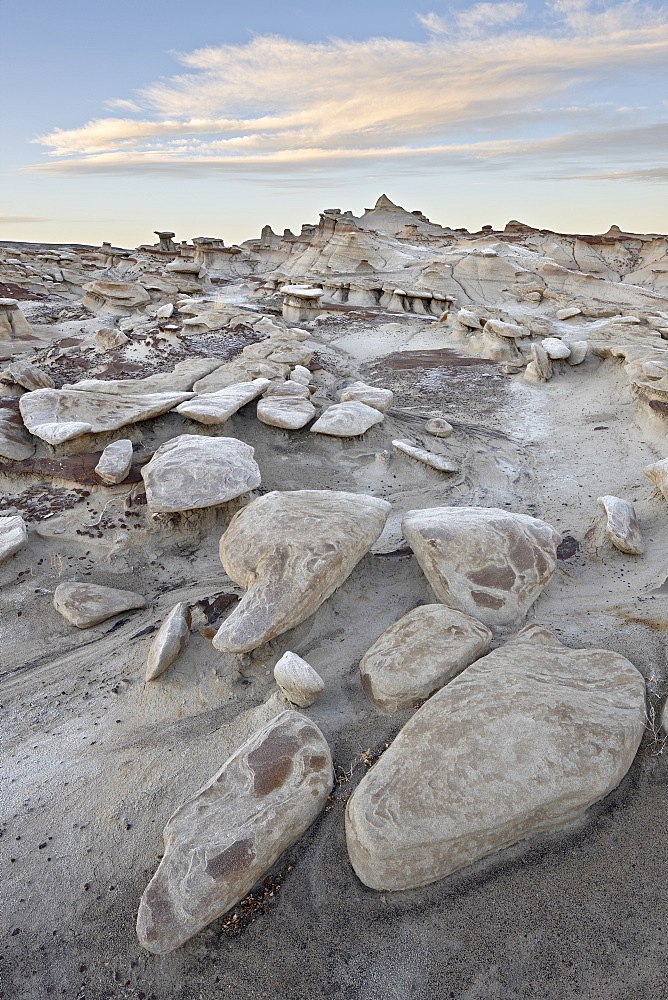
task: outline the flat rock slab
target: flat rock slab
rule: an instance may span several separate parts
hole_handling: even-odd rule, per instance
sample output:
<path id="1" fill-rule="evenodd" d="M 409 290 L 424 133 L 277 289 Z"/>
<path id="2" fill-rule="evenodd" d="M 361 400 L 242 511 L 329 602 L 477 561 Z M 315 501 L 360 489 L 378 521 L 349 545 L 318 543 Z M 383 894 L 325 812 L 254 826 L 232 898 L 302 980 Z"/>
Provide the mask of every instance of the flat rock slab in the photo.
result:
<path id="1" fill-rule="evenodd" d="M 35 444 L 32 437 L 25 427 L 19 408 L 19 400 L 15 397 L 0 397 L 0 457 L 20 462 L 32 456 L 35 450 Z"/>
<path id="2" fill-rule="evenodd" d="M 342 437 L 352 437 L 361 435 L 374 425 L 383 421 L 384 417 L 382 413 L 373 407 L 358 401 L 351 401 L 332 405 L 328 407 L 310 429 L 312 432 L 326 435 Z"/>
<path id="3" fill-rule="evenodd" d="M 48 374 L 38 367 L 26 362 L 17 361 L 11 364 L 7 367 L 6 372 L 10 375 L 14 382 L 29 391 L 41 388 L 52 388 L 56 385 L 53 380 Z"/>
<path id="4" fill-rule="evenodd" d="M 242 441 L 227 437 L 211 437 L 183 434 L 166 442 L 157 449 L 151 460 L 141 471 L 145 483 L 148 506 L 154 512 L 172 512 L 210 507 L 224 503 L 258 487 L 261 482 L 260 470 L 253 457 L 254 449 Z"/>
<path id="5" fill-rule="evenodd" d="M 137 917 L 137 934 L 142 947 L 161 955 L 175 949 L 242 899 L 287 848 L 300 838 L 321 812 L 333 785 L 333 770 L 329 745 L 316 725 L 296 711 L 285 711 L 246 741 L 203 788 L 174 812 L 164 828 L 165 853 L 154 876 L 142 896 Z"/>
<path id="6" fill-rule="evenodd" d="M 628 554 L 640 555 L 644 554 L 644 544 L 637 521 L 633 503 L 624 499 L 610 495 L 606 495 L 598 498 L 597 502 L 606 515 L 606 535 L 615 547 Z"/>
<path id="7" fill-rule="evenodd" d="M 0 564 L 17 552 L 27 543 L 28 535 L 26 523 L 21 515 L 11 515 L 7 516 L 0 516 Z"/>
<path id="8" fill-rule="evenodd" d="M 165 413 L 190 395 L 189 393 L 169 392 L 141 395 L 128 395 L 59 389 L 39 389 L 22 395 L 18 403 L 25 424 L 29 431 L 54 446 L 87 433 L 97 433 L 109 431 Z"/>
<path id="9" fill-rule="evenodd" d="M 181 415 L 206 425 L 219 425 L 224 423 L 242 407 L 260 395 L 271 384 L 268 379 L 259 378 L 251 381 L 238 383 L 214 393 L 201 394 L 181 404 L 174 409 Z"/>
<path id="10" fill-rule="evenodd" d="M 302 429 L 316 414 L 315 406 L 308 400 L 294 395 L 272 395 L 264 398 L 257 403 L 257 418 L 263 423 L 268 425 L 291 430 Z"/>
<path id="11" fill-rule="evenodd" d="M 494 508 L 462 507 L 439 507 L 407 512 L 402 521 L 403 532 L 438 599 L 447 605 L 466 612 L 488 625 L 505 625 L 520 621 L 552 577 L 557 561 L 556 547 L 561 538 L 553 527 L 539 519 Z"/>
<path id="12" fill-rule="evenodd" d="M 59 584 L 55 591 L 53 601 L 55 609 L 68 621 L 79 628 L 88 628 L 122 612 L 147 607 L 147 602 L 143 596 L 134 592 L 88 583 L 71 582 Z"/>
<path id="13" fill-rule="evenodd" d="M 444 456 L 439 455 L 421 447 L 415 445 L 410 441 L 402 439 L 392 441 L 393 447 L 398 451 L 440 472 L 449 473 L 454 473 L 459 471 L 458 466 Z"/>
<path id="14" fill-rule="evenodd" d="M 357 381 L 343 389 L 339 396 L 340 402 L 355 401 L 359 401 L 384 413 L 392 406 L 394 396 L 391 390 L 369 385 L 361 381 Z"/>
<path id="15" fill-rule="evenodd" d="M 64 385 L 64 389 L 124 396 L 133 395 L 143 395 L 167 392 L 189 392 L 195 382 L 208 374 L 220 365 L 220 359 L 192 358 L 178 363 L 171 372 L 158 373 L 141 379 L 87 379 L 76 383 Z"/>
<path id="16" fill-rule="evenodd" d="M 133 453 L 133 443 L 128 439 L 119 439 L 106 447 L 103 451 L 99 461 L 95 468 L 97 475 L 107 483 L 113 485 L 120 483 L 126 479 L 132 465 Z"/>
<path id="17" fill-rule="evenodd" d="M 178 602 L 164 620 L 153 641 L 148 654 L 145 681 L 151 681 L 160 676 L 182 653 L 189 639 L 192 617 L 189 606 L 184 602 Z"/>
<path id="18" fill-rule="evenodd" d="M 350 859 L 357 874 L 368 887 L 385 890 L 401 890 L 425 885 L 532 834 L 559 829 L 577 820 L 590 805 L 608 794 L 625 775 L 639 745 L 645 725 L 645 682 L 634 666 L 622 656 L 604 649 L 578 650 L 519 638 L 472 664 L 419 709 L 353 793 L 346 810 L 346 835 Z"/>
<path id="19" fill-rule="evenodd" d="M 243 652 L 251 650 L 304 621 L 341 585 L 381 533 L 390 509 L 389 502 L 370 496 L 335 491 L 304 490 L 285 492 L 274 491 L 256 499 L 234 516 L 220 543 L 220 557 L 227 575 L 248 591 L 213 639 L 214 647 L 225 652 Z"/>
<path id="20" fill-rule="evenodd" d="M 371 700 L 383 711 L 392 712 L 418 706 L 473 662 L 489 650 L 493 635 L 487 627 L 468 614 L 439 604 L 420 606 L 409 612 L 380 635 L 360 661 L 360 671 L 363 688 Z"/>

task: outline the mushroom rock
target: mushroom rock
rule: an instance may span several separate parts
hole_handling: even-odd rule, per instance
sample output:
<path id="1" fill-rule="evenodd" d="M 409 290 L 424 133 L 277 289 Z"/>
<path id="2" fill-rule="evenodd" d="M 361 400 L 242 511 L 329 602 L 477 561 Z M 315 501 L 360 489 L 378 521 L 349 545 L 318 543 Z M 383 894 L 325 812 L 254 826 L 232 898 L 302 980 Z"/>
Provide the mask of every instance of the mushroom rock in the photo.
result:
<path id="1" fill-rule="evenodd" d="M 321 677 L 308 662 L 293 652 L 287 651 L 277 662 L 274 668 L 274 677 L 281 691 L 290 702 L 304 709 L 314 703 L 324 689 L 324 683 Z"/>
<path id="2" fill-rule="evenodd" d="M 26 543 L 28 539 L 28 535 L 26 523 L 21 515 L 11 515 L 7 516 L 0 516 L 0 564 L 22 548 Z"/>
<path id="3" fill-rule="evenodd" d="M 135 283 L 111 281 L 101 279 L 96 279 L 83 285 L 84 294 L 82 304 L 93 312 L 103 312 L 113 315 L 127 315 L 146 305 L 150 302 L 150 294 L 142 285 Z"/>
<path id="4" fill-rule="evenodd" d="M 140 471 L 145 484 L 148 507 L 154 512 L 174 512 L 220 505 L 258 487 L 261 482 L 260 470 L 253 457 L 254 449 L 242 441 L 228 437 L 208 437 L 197 435 L 183 434 L 167 441 L 158 448 L 149 462 Z"/>
<path id="5" fill-rule="evenodd" d="M 220 541 L 220 558 L 227 574 L 248 591 L 212 640 L 215 647 L 224 652 L 243 652 L 251 650 L 304 621 L 342 584 L 382 531 L 390 509 L 389 502 L 370 496 L 334 491 L 303 490 L 287 492 L 274 491 L 256 499 L 235 515 Z"/>
<path id="6" fill-rule="evenodd" d="M 333 785 L 333 768 L 329 745 L 316 725 L 297 711 L 288 710 L 275 717 L 269 724 L 254 734 L 231 756 L 213 778 L 175 811 L 164 828 L 164 854 L 155 874 L 141 897 L 137 919 L 137 933 L 141 946 L 156 954 L 171 952 L 242 899 L 287 848 L 300 838 L 321 812 Z"/>
<path id="7" fill-rule="evenodd" d="M 17 300 L 12 298 L 0 298 L 0 341 L 14 339 L 18 340 L 35 336 L 35 332 L 19 308 Z"/>
<path id="8" fill-rule="evenodd" d="M 311 427 L 311 432 L 340 437 L 351 437 L 363 435 L 370 427 L 383 421 L 385 417 L 378 409 L 356 400 L 352 400 L 329 406 Z"/>
<path id="9" fill-rule="evenodd" d="M 236 412 L 263 392 L 270 384 L 269 379 L 259 378 L 248 382 L 241 382 L 215 392 L 206 394 L 202 393 L 176 407 L 174 411 L 188 418 L 207 425 L 219 425 L 224 423 Z"/>
<path id="10" fill-rule="evenodd" d="M 462 507 L 439 507 L 406 512 L 402 522 L 403 532 L 437 597 L 445 604 L 473 615 L 487 625 L 507 625 L 521 620 L 552 577 L 557 561 L 556 547 L 562 538 L 552 526 L 539 519 L 494 508 Z"/>
<path id="11" fill-rule="evenodd" d="M 374 408 L 383 413 L 385 413 L 392 405 L 394 396 L 391 390 L 365 384 L 364 382 L 358 381 L 349 385 L 341 391 L 339 396 L 340 402 L 352 401 L 356 400 Z"/>
<path id="12" fill-rule="evenodd" d="M 347 803 L 345 823 L 348 851 L 354 870 L 365 885 L 378 890 L 404 890 L 428 884 L 532 834 L 557 830 L 578 820 L 589 806 L 607 795 L 624 777 L 637 751 L 645 726 L 645 684 L 638 670 L 620 654 L 600 649 L 570 649 L 539 634 L 517 638 L 476 661 L 426 702 L 407 723 L 389 748 L 362 780 Z"/>
<path id="13" fill-rule="evenodd" d="M 459 309 L 456 319 L 461 326 L 468 330 L 482 330 L 482 325 L 477 315 L 472 311 L 465 309 Z"/>
<path id="14" fill-rule="evenodd" d="M 633 503 L 624 499 L 610 495 L 606 495 L 596 499 L 606 516 L 606 534 L 616 548 L 629 554 L 640 555 L 644 553 L 644 544 L 637 521 Z"/>
<path id="15" fill-rule="evenodd" d="M 140 395 L 118 395 L 88 391 L 57 389 L 39 389 L 23 395 L 19 401 L 19 407 L 25 424 L 29 431 L 53 446 L 85 434 L 115 430 L 128 424 L 154 417 L 166 412 L 185 399 L 189 393 L 168 392 Z"/>
<path id="16" fill-rule="evenodd" d="M 419 606 L 408 613 L 382 633 L 361 659 L 359 667 L 363 688 L 375 705 L 386 713 L 417 707 L 470 664 L 489 650 L 493 634 L 488 628 L 472 616 L 440 604 Z"/>
<path id="17" fill-rule="evenodd" d="M 323 288 L 313 288 L 297 285 L 285 285 L 279 290 L 283 296 L 282 316 L 288 322 L 306 322 L 315 318 L 322 310 L 320 306 L 320 300 L 323 294 Z"/>

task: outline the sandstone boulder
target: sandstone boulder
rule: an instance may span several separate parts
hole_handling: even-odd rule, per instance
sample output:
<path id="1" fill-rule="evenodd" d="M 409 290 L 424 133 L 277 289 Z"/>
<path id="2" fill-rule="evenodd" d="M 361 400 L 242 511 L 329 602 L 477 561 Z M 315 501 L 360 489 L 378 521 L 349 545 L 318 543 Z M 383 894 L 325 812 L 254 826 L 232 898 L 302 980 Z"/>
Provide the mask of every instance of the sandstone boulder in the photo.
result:
<path id="1" fill-rule="evenodd" d="M 505 625 L 521 620 L 549 581 L 556 566 L 556 547 L 561 537 L 548 523 L 532 517 L 492 508 L 464 507 L 441 507 L 409 511 L 403 517 L 403 531 L 436 595 L 444 604 L 467 612 L 488 625 Z"/>
<path id="2" fill-rule="evenodd" d="M 377 707 L 388 712 L 416 707 L 445 685 L 471 663 L 489 650 L 492 634 L 488 628 L 471 616 L 440 604 L 420 606 L 409 612 L 380 635 L 360 661 L 360 673 L 364 690 Z"/>
<path id="3" fill-rule="evenodd" d="M 666 499 L 668 499 L 668 459 L 663 459 L 646 467 L 642 472 L 661 492 Z"/>
<path id="4" fill-rule="evenodd" d="M 350 401 L 332 405 L 326 409 L 310 429 L 312 432 L 326 435 L 342 437 L 352 437 L 362 435 L 372 426 L 383 421 L 384 417 L 380 411 L 359 401 Z"/>
<path id="5" fill-rule="evenodd" d="M 22 548 L 26 543 L 28 539 L 28 535 L 26 523 L 21 515 L 10 515 L 6 516 L 0 516 L 0 564 Z"/>
<path id="6" fill-rule="evenodd" d="M 296 711 L 284 711 L 240 747 L 211 780 L 173 814 L 164 828 L 165 853 L 156 872 L 141 898 L 137 920 L 137 933 L 142 947 L 160 955 L 172 951 L 243 898 L 279 856 L 307 830 L 323 808 L 333 784 L 333 769 L 329 745 L 316 725 Z"/>
<path id="7" fill-rule="evenodd" d="M 310 385 L 312 379 L 312 375 L 310 371 L 307 367 L 298 364 L 293 369 L 290 375 L 290 380 L 291 380 L 304 385 Z"/>
<path id="8" fill-rule="evenodd" d="M 224 503 L 258 487 L 261 482 L 260 470 L 253 457 L 254 449 L 242 441 L 227 437 L 211 437 L 183 434 L 164 443 L 155 452 L 150 462 L 141 469 L 149 507 L 153 512 L 174 512 L 214 506 Z"/>
<path id="9" fill-rule="evenodd" d="M 141 285 L 133 283 L 110 281 L 102 279 L 97 279 L 83 285 L 83 297 L 82 302 L 84 306 L 94 312 L 103 312 L 113 315 L 126 315 L 150 303 L 150 293 Z"/>
<path id="10" fill-rule="evenodd" d="M 192 617 L 189 606 L 184 602 L 179 602 L 173 608 L 162 623 L 152 643 L 148 654 L 145 678 L 147 682 L 157 678 L 181 655 L 189 639 Z"/>
<path id="11" fill-rule="evenodd" d="M 38 367 L 29 363 L 19 361 L 11 364 L 5 370 L 10 376 L 14 382 L 29 391 L 41 388 L 53 388 L 55 384 L 51 376 Z"/>
<path id="12" fill-rule="evenodd" d="M 450 473 L 459 471 L 458 466 L 447 458 L 415 445 L 408 440 L 398 439 L 391 442 L 395 449 L 424 464 L 441 472 Z"/>
<path id="13" fill-rule="evenodd" d="M 588 341 L 565 341 L 569 349 L 570 353 L 566 360 L 569 365 L 574 366 L 581 364 L 587 356 L 589 349 Z"/>
<path id="14" fill-rule="evenodd" d="M 475 662 L 422 706 L 355 790 L 346 809 L 346 833 L 349 855 L 356 873 L 368 887 L 385 890 L 402 890 L 428 884 L 534 833 L 557 830 L 578 819 L 590 805 L 608 794 L 626 774 L 642 737 L 645 721 L 644 681 L 634 666 L 619 654 L 602 649 L 576 650 L 553 643 L 519 639 Z"/>
<path id="15" fill-rule="evenodd" d="M 269 379 L 259 378 L 251 381 L 238 383 L 213 393 L 200 394 L 174 408 L 181 415 L 207 425 L 219 425 L 224 423 L 242 407 L 260 395 L 270 384 Z"/>
<path id="16" fill-rule="evenodd" d="M 126 478 L 132 465 L 133 453 L 133 443 L 128 439 L 120 439 L 109 444 L 103 451 L 99 461 L 95 468 L 95 472 L 106 482 L 112 485 L 120 483 Z"/>
<path id="17" fill-rule="evenodd" d="M 435 417 L 428 420 L 425 425 L 425 431 L 431 435 L 436 437 L 445 438 L 449 437 L 453 432 L 453 427 L 448 421 L 440 417 Z"/>
<path id="18" fill-rule="evenodd" d="M 96 350 L 101 352 L 114 349 L 122 346 L 128 342 L 129 338 L 122 331 L 117 329 L 104 327 L 96 332 L 94 340 Z"/>
<path id="19" fill-rule="evenodd" d="M 52 445 L 73 439 L 85 433 L 96 433 L 114 430 L 135 422 L 152 418 L 168 411 L 187 397 L 189 393 L 167 392 L 142 395 L 118 395 L 88 391 L 57 389 L 39 389 L 23 395 L 19 401 L 19 407 L 25 424 L 29 431 Z"/>
<path id="20" fill-rule="evenodd" d="M 365 384 L 364 382 L 357 381 L 343 389 L 339 396 L 340 402 L 347 402 L 356 400 L 374 408 L 383 413 L 385 413 L 392 405 L 394 396 L 391 390 Z"/>
<path id="21" fill-rule="evenodd" d="M 606 495 L 598 498 L 597 502 L 606 515 L 606 534 L 614 546 L 620 550 L 629 554 L 640 555 L 644 553 L 644 544 L 637 521 L 633 503 L 624 499 L 610 495 Z"/>
<path id="22" fill-rule="evenodd" d="M 62 388 L 82 392 L 92 392 L 126 396 L 171 392 L 189 393 L 194 383 L 204 377 L 220 365 L 220 359 L 196 358 L 189 358 L 178 363 L 171 372 L 162 372 L 140 379 L 117 379 L 113 380 L 91 379 L 82 380 L 73 384 L 66 384 Z"/>
<path id="23" fill-rule="evenodd" d="M 257 403 L 257 417 L 263 423 L 268 425 L 286 429 L 295 430 L 304 427 L 316 414 L 315 406 L 308 400 L 294 395 L 268 395 Z"/>
<path id="24" fill-rule="evenodd" d="M 343 582 L 381 533 L 390 509 L 389 502 L 371 496 L 332 491 L 301 490 L 292 492 L 271 492 L 255 500 L 235 515 L 220 541 L 220 557 L 226 573 L 237 583 L 247 589 L 247 593 L 218 631 L 213 641 L 214 646 L 223 652 L 242 652 L 251 650 L 297 625 L 314 612 Z"/>
<path id="25" fill-rule="evenodd" d="M 547 352 L 548 356 L 551 360 L 556 360 L 567 359 L 570 354 L 570 349 L 566 343 L 557 337 L 549 337 L 542 340 L 542 347 Z"/>
<path id="26" fill-rule="evenodd" d="M 305 708 L 314 703 L 324 689 L 324 683 L 321 677 L 308 662 L 293 652 L 287 650 L 274 666 L 274 677 L 281 691 L 289 701 L 301 708 Z"/>
<path id="27" fill-rule="evenodd" d="M 59 584 L 56 588 L 53 601 L 55 609 L 69 622 L 79 628 L 88 628 L 122 612 L 146 607 L 147 603 L 144 597 L 132 591 L 121 590 L 91 583 L 70 582 Z"/>
<path id="28" fill-rule="evenodd" d="M 35 445 L 33 439 L 26 429 L 18 407 L 18 403 L 15 399 L 1 397 L 0 402 L 0 456 L 12 460 L 22 461 L 32 456 L 35 450 Z"/>

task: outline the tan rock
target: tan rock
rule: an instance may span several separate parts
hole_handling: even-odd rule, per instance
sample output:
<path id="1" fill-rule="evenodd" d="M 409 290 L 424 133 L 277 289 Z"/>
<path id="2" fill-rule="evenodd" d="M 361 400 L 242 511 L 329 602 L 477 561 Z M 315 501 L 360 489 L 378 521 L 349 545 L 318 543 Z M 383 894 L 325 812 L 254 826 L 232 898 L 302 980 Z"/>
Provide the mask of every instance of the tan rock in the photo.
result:
<path id="1" fill-rule="evenodd" d="M 666 499 L 668 499 L 668 459 L 663 459 L 646 467 L 643 471 L 644 476 L 654 483 Z"/>
<path id="2" fill-rule="evenodd" d="M 582 310 L 577 307 L 565 307 L 560 309 L 556 313 L 556 318 L 563 321 L 582 314 Z"/>
<path id="3" fill-rule="evenodd" d="M 91 583 L 82 583 L 72 582 L 59 584 L 55 590 L 53 602 L 56 610 L 69 622 L 79 628 L 88 628 L 123 612 L 146 607 L 147 603 L 144 597 L 132 591 L 121 590 Z"/>
<path id="4" fill-rule="evenodd" d="M 488 625 L 505 625 L 521 620 L 550 580 L 556 566 L 556 548 L 561 536 L 548 524 L 533 517 L 492 508 L 464 507 L 440 507 L 406 512 L 402 522 L 403 532 L 438 599 L 448 606 L 465 611 Z"/>
<path id="5" fill-rule="evenodd" d="M 140 395 L 122 395 L 61 389 L 39 389 L 23 395 L 18 402 L 24 422 L 29 431 L 51 444 L 55 445 L 90 432 L 95 433 L 114 430 L 132 423 L 152 418 L 168 411 L 187 397 L 188 393 L 168 392 Z"/>
<path id="6" fill-rule="evenodd" d="M 132 466 L 133 452 L 133 443 L 128 439 L 120 439 L 108 445 L 103 451 L 99 461 L 95 468 L 95 472 L 106 482 L 112 485 L 120 483 L 127 477 Z"/>
<path id="7" fill-rule="evenodd" d="M 154 876 L 141 898 L 137 920 L 137 933 L 142 947 L 162 955 L 175 949 L 242 899 L 287 848 L 301 837 L 322 810 L 333 783 L 332 759 L 328 745 L 318 727 L 298 712 L 285 711 L 245 742 L 202 789 L 175 811 L 164 829 L 165 853 Z"/>
<path id="8" fill-rule="evenodd" d="M 145 678 L 147 682 L 157 678 L 181 655 L 189 639 L 192 620 L 190 609 L 186 602 L 179 602 L 172 609 L 162 623 L 152 643 L 148 654 Z"/>
<path id="9" fill-rule="evenodd" d="M 358 381 L 348 386 L 341 391 L 339 398 L 341 402 L 353 401 L 356 400 L 374 408 L 383 413 L 384 413 L 392 406 L 394 395 L 391 390 L 365 384 L 364 382 Z"/>
<path id="10" fill-rule="evenodd" d="M 6 516 L 0 516 L 0 564 L 17 552 L 27 543 L 28 535 L 26 523 L 21 515 L 10 515 Z"/>
<path id="11" fill-rule="evenodd" d="M 610 495 L 597 498 L 597 502 L 606 514 L 606 534 L 616 548 L 629 554 L 640 555 L 644 554 L 644 544 L 637 521 L 634 506 L 632 502 Z"/>
<path id="12" fill-rule="evenodd" d="M 112 328 L 101 328 L 95 335 L 94 339 L 96 350 L 101 351 L 111 350 L 122 346 L 128 342 L 129 338 L 120 330 Z"/>
<path id="13" fill-rule="evenodd" d="M 177 392 L 188 393 L 194 383 L 215 369 L 220 363 L 219 359 L 197 358 L 189 358 L 178 363 L 171 372 L 162 372 L 140 379 L 120 379 L 114 380 L 88 379 L 72 384 L 63 385 L 64 389 L 82 392 L 94 392 L 115 395 L 142 395 L 167 392 Z"/>
<path id="14" fill-rule="evenodd" d="M 103 312 L 113 315 L 126 315 L 150 303 L 150 293 L 141 285 L 133 283 L 108 281 L 103 279 L 97 279 L 83 285 L 83 297 L 82 302 L 84 306 L 94 312 Z"/>
<path id="15" fill-rule="evenodd" d="M 410 441 L 402 439 L 392 441 L 392 444 L 395 449 L 424 464 L 441 472 L 449 473 L 458 472 L 458 466 L 443 456 L 439 455 L 428 450 L 415 445 Z"/>
<path id="16" fill-rule="evenodd" d="M 214 646 L 223 652 L 242 652 L 251 650 L 299 624 L 315 611 L 345 580 L 382 531 L 390 508 L 388 502 L 371 496 L 332 491 L 303 490 L 291 492 L 272 492 L 258 498 L 235 515 L 220 541 L 220 556 L 225 572 L 248 592 L 222 625 L 213 641 Z"/>
<path id="17" fill-rule="evenodd" d="M 453 432 L 453 427 L 446 419 L 439 417 L 435 417 L 428 420 L 425 425 L 425 431 L 435 437 L 446 438 L 450 436 Z"/>
<path id="18" fill-rule="evenodd" d="M 55 384 L 52 378 L 45 372 L 37 366 L 24 362 L 19 361 L 11 364 L 5 370 L 11 377 L 13 381 L 27 390 L 34 390 L 40 388 L 53 388 Z"/>
<path id="19" fill-rule="evenodd" d="M 581 364 L 587 356 L 589 349 L 588 341 L 564 341 L 568 346 L 570 353 L 566 360 L 569 365 L 574 366 Z"/>
<path id="20" fill-rule="evenodd" d="M 346 833 L 349 855 L 358 877 L 370 888 L 401 891 L 430 883 L 532 834 L 560 829 L 578 819 L 590 805 L 607 795 L 623 778 L 633 759 L 645 726 L 644 680 L 634 666 L 618 653 L 597 649 L 577 650 L 530 639 L 509 643 L 477 661 L 426 702 L 407 723 L 387 751 L 361 781 L 346 808 Z"/>
<path id="21" fill-rule="evenodd" d="M 0 399 L 0 456 L 12 460 L 22 461 L 32 456 L 35 450 L 35 445 L 32 437 L 25 428 L 18 406 L 14 407 L 14 400 Z"/>
<path id="22" fill-rule="evenodd" d="M 22 312 L 16 299 L 8 298 L 0 298 L 0 341 L 7 340 L 21 340 L 27 338 L 34 337 L 35 333 L 32 327 Z"/>
<path id="23" fill-rule="evenodd" d="M 389 712 L 416 707 L 445 685 L 471 663 L 489 650 L 492 634 L 488 628 L 468 614 L 439 604 L 420 606 L 409 612 L 380 635 L 360 661 L 360 672 L 363 687 L 370 699 L 383 711 Z"/>
<path id="24" fill-rule="evenodd" d="M 542 340 L 542 346 L 551 360 L 559 360 L 568 359 L 571 350 L 565 342 L 556 337 L 549 337 Z"/>
<path id="25" fill-rule="evenodd" d="M 253 457 L 255 449 L 238 439 L 227 437 L 206 437 L 197 435 L 183 434 L 164 443 L 157 449 L 152 458 L 141 470 L 149 507 L 153 512 L 172 512 L 203 508 L 222 504 L 258 487 L 261 482 L 260 470 Z"/>
<path id="26" fill-rule="evenodd" d="M 308 707 L 315 702 L 324 689 L 324 682 L 320 676 L 309 663 L 293 652 L 287 651 L 277 662 L 274 668 L 274 677 L 280 689 L 288 700 L 299 707 L 304 708 Z"/>
<path id="27" fill-rule="evenodd" d="M 176 407 L 175 411 L 188 418 L 207 425 L 219 425 L 224 423 L 241 408 L 261 394 L 270 384 L 268 379 L 261 378 L 246 382 L 240 382 L 214 393 L 200 394 Z"/>
<path id="28" fill-rule="evenodd" d="M 263 423 L 268 425 L 291 430 L 300 429 L 316 416 L 315 406 L 308 400 L 291 395 L 272 395 L 264 398 L 257 403 L 257 417 Z"/>
<path id="29" fill-rule="evenodd" d="M 359 401 L 350 401 L 329 406 L 311 427 L 311 432 L 340 437 L 352 437 L 362 435 L 372 426 L 383 421 L 384 417 L 380 411 Z"/>
<path id="30" fill-rule="evenodd" d="M 279 383 L 271 383 L 264 393 L 265 398 L 275 397 L 273 396 L 299 398 L 297 399 L 309 400 L 311 395 L 310 390 L 307 385 L 291 380 Z"/>

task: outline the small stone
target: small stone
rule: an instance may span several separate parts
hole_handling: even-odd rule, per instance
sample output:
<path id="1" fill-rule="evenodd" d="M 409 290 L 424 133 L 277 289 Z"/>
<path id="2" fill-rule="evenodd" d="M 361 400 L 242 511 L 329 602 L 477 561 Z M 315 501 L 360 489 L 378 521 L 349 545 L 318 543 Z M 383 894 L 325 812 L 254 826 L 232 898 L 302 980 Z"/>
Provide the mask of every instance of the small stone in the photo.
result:
<path id="1" fill-rule="evenodd" d="M 191 612 L 187 603 L 179 602 L 167 615 L 153 641 L 148 654 L 145 678 L 147 682 L 157 678 L 181 655 L 189 639 L 192 620 Z"/>
<path id="2" fill-rule="evenodd" d="M 164 829 L 165 853 L 156 872 L 141 898 L 137 920 L 137 935 L 142 946 L 155 954 L 171 952 L 242 899 L 288 847 L 301 837 L 321 812 L 334 783 L 330 748 L 317 726 L 297 711 L 285 711 L 256 733 L 234 753 L 215 776 L 171 816 Z"/>
<path id="3" fill-rule="evenodd" d="M 644 476 L 654 483 L 668 501 L 668 459 L 663 459 L 646 467 L 643 471 Z"/>
<path id="4" fill-rule="evenodd" d="M 315 702 L 324 689 L 324 682 L 320 676 L 309 663 L 293 652 L 287 650 L 274 666 L 274 677 L 280 689 L 289 701 L 301 708 L 306 708 Z"/>
<path id="5" fill-rule="evenodd" d="M 310 428 L 311 432 L 340 437 L 351 437 L 363 435 L 370 427 L 382 422 L 384 418 L 383 414 L 375 408 L 358 401 L 349 401 L 329 406 Z"/>
<path id="6" fill-rule="evenodd" d="M 128 343 L 129 339 L 121 330 L 110 328 L 101 328 L 95 335 L 94 341 L 96 349 L 100 351 L 105 351 L 114 349 L 122 346 Z"/>
<path id="7" fill-rule="evenodd" d="M 564 341 L 571 352 L 566 360 L 569 365 L 574 366 L 581 364 L 585 359 L 587 357 L 589 346 L 587 341 L 578 341 L 574 342 L 568 341 Z"/>
<path id="8" fill-rule="evenodd" d="M 174 311 L 174 306 L 172 302 L 168 302 L 159 307 L 156 311 L 156 318 L 161 319 L 169 319 L 172 315 Z"/>
<path id="9" fill-rule="evenodd" d="M 356 400 L 374 408 L 383 413 L 385 413 L 392 405 L 394 396 L 391 390 L 365 384 L 364 382 L 358 381 L 348 386 L 341 391 L 339 398 L 341 403 Z"/>
<path id="10" fill-rule="evenodd" d="M 11 377 L 13 381 L 27 390 L 33 390 L 43 388 L 52 388 L 56 385 L 53 380 L 46 372 L 34 365 L 24 362 L 14 362 L 7 367 L 6 371 Z"/>
<path id="11" fill-rule="evenodd" d="M 253 457 L 254 449 L 246 443 L 231 437 L 206 437 L 197 435 L 183 434 L 164 443 L 156 450 L 150 462 L 140 470 L 145 484 L 148 506 L 153 512 L 174 512 L 220 505 L 258 487 L 261 482 L 260 470 Z"/>
<path id="12" fill-rule="evenodd" d="M 453 432 L 453 427 L 445 418 L 439 417 L 435 417 L 428 420 L 425 425 L 425 431 L 433 436 L 441 438 L 448 438 Z"/>
<path id="13" fill-rule="evenodd" d="M 26 543 L 28 539 L 28 535 L 26 523 L 21 515 L 11 515 L 7 516 L 0 516 L 0 564 L 22 548 Z"/>
<path id="14" fill-rule="evenodd" d="M 302 365 L 296 365 L 290 375 L 290 380 L 307 386 L 311 384 L 312 378 L 312 374 L 309 369 Z"/>
<path id="15" fill-rule="evenodd" d="M 554 337 L 550 337 L 542 340 L 542 347 L 547 353 L 549 358 L 553 360 L 567 359 L 570 354 L 570 350 L 567 344 L 558 338 Z"/>
<path id="16" fill-rule="evenodd" d="M 482 325 L 477 315 L 471 311 L 466 309 L 460 309 L 457 314 L 457 320 L 464 326 L 470 329 L 477 330 L 482 329 Z"/>
<path id="17" fill-rule="evenodd" d="M 383 711 L 390 712 L 416 707 L 445 685 L 470 664 L 489 650 L 492 634 L 488 628 L 471 616 L 440 604 L 420 606 L 409 612 L 386 630 L 373 644 L 360 661 L 360 671 L 363 687 L 370 699 Z"/>
<path id="18" fill-rule="evenodd" d="M 582 311 L 577 307 L 565 307 L 560 309 L 556 313 L 556 318 L 559 320 L 566 320 L 578 315 L 582 315 Z"/>
<path id="19" fill-rule="evenodd" d="M 458 466 L 454 463 L 442 456 L 412 444 L 410 441 L 400 439 L 392 441 L 393 446 L 399 451 L 420 462 L 438 471 L 446 473 L 453 473 L 459 471 Z"/>
<path id="20" fill-rule="evenodd" d="M 95 468 L 95 472 L 106 482 L 113 485 L 120 483 L 126 478 L 132 466 L 133 450 L 132 442 L 128 439 L 119 439 L 106 447 L 103 451 L 99 461 Z"/>
<path id="21" fill-rule="evenodd" d="M 607 516 L 606 534 L 616 548 L 628 554 L 640 555 L 644 554 L 644 544 L 637 521 L 634 506 L 632 502 L 610 495 L 606 495 L 598 498 L 597 502 Z"/>
<path id="22" fill-rule="evenodd" d="M 87 628 L 102 622 L 111 617 L 126 611 L 146 607 L 147 603 L 144 597 L 132 591 L 121 590 L 91 583 L 62 583 L 56 588 L 53 601 L 55 609 L 69 622 L 79 628 Z"/>

